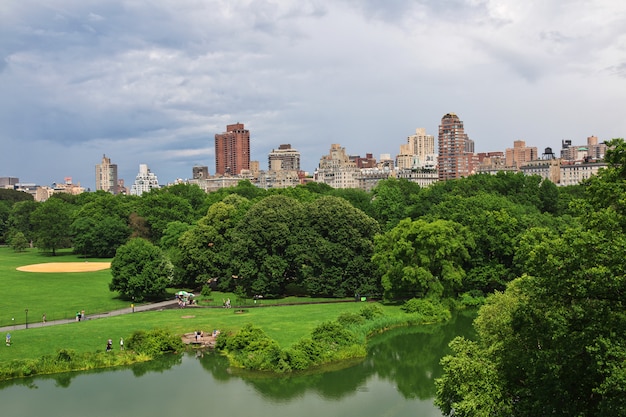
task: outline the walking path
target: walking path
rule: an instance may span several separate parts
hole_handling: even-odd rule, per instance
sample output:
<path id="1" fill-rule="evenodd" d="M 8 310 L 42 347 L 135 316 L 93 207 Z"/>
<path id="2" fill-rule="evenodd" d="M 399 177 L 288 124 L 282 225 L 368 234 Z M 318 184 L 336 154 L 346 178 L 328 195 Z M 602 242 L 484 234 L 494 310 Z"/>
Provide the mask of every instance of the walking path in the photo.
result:
<path id="1" fill-rule="evenodd" d="M 129 314 L 139 312 L 165 309 L 178 306 L 176 299 L 161 302 L 141 305 L 137 305 L 132 308 L 131 307 L 98 314 L 88 315 L 82 320 L 88 320 L 109 317 L 125 314 Z M 50 326 L 64 324 L 75 323 L 76 319 L 63 319 L 59 320 L 52 320 L 45 323 L 40 321 L 38 322 L 28 323 L 28 328 L 33 328 Z M 19 324 L 17 325 L 0 327 L 0 332 L 25 329 L 27 324 Z"/>

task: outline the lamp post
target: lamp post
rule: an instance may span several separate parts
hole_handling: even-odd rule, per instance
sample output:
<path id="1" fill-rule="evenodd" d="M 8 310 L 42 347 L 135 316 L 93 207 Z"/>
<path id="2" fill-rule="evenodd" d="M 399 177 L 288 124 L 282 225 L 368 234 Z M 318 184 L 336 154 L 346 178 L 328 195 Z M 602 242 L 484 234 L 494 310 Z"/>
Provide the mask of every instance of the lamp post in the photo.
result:
<path id="1" fill-rule="evenodd" d="M 25 328 L 28 329 L 28 310 L 26 307 L 25 312 L 25 317 L 26 319 L 25 324 Z"/>

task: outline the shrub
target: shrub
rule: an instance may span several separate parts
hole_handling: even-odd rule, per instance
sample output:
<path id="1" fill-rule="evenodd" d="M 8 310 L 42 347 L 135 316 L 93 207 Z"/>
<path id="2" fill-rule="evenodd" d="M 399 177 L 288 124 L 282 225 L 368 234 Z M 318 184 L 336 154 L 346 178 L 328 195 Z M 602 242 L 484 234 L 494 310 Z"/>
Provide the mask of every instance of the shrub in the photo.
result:
<path id="1" fill-rule="evenodd" d="M 203 297 L 207 297 L 207 298 L 211 296 L 212 290 L 210 286 L 208 285 L 204 285 L 202 288 L 201 292 L 201 296 Z"/>
<path id="2" fill-rule="evenodd" d="M 182 340 L 177 336 L 163 329 L 154 329 L 156 330 L 144 331 L 143 330 L 135 331 L 126 342 L 126 347 L 134 352 L 151 356 L 156 356 L 164 353 L 175 352 L 182 350 L 183 346 Z"/>
<path id="3" fill-rule="evenodd" d="M 336 319 L 342 326 L 347 327 L 353 325 L 357 325 L 361 324 L 366 321 L 365 317 L 360 314 L 348 312 L 344 312 Z"/>
<path id="4" fill-rule="evenodd" d="M 324 350 L 331 350 L 335 351 L 342 347 L 345 347 L 360 342 L 354 333 L 346 329 L 337 322 L 324 322 L 314 329 L 312 333 L 312 339 L 316 341 L 322 345 Z"/>
<path id="5" fill-rule="evenodd" d="M 359 314 L 367 320 L 371 320 L 378 317 L 385 315 L 383 309 L 379 304 L 372 303 L 368 303 L 360 310 Z"/>
<path id="6" fill-rule="evenodd" d="M 485 297 L 481 290 L 473 290 L 464 293 L 459 296 L 459 301 L 463 306 L 470 307 L 477 307 L 485 303 Z"/>
<path id="7" fill-rule="evenodd" d="M 423 322 L 447 321 L 451 316 L 450 310 L 439 302 L 439 301 L 431 299 L 420 299 L 414 298 L 408 301 L 400 308 L 405 312 L 419 315 Z"/>

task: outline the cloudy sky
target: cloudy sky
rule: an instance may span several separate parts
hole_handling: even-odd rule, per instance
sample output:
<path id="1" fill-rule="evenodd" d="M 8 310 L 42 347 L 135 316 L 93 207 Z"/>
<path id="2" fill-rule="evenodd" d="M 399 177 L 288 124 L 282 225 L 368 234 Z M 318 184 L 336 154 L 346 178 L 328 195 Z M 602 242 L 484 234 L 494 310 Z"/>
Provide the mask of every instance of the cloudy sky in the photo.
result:
<path id="1" fill-rule="evenodd" d="M 214 173 L 214 134 L 223 132 L 227 124 L 242 122 L 251 132 L 252 159 L 267 167 L 267 152 L 286 142 L 301 151 L 303 169 L 313 171 L 332 143 L 342 144 L 350 155 L 390 153 L 393 157 L 418 126 L 435 135 L 442 116 L 454 111 L 465 123 L 465 130 L 476 143 L 476 152 L 503 150 L 522 138 L 529 146 L 559 150 L 562 138 L 582 145 L 591 134 L 603 140 L 626 135 L 626 2 L 615 0 L 77 0 L 1 0 L 0 5 L 0 176 L 19 177 L 21 182 L 48 185 L 68 177 L 86 187 L 95 187 L 95 167 L 105 153 L 119 168 L 119 175 L 131 184 L 141 163 L 147 164 L 163 183 L 190 177 L 193 165 L 205 165 Z"/>

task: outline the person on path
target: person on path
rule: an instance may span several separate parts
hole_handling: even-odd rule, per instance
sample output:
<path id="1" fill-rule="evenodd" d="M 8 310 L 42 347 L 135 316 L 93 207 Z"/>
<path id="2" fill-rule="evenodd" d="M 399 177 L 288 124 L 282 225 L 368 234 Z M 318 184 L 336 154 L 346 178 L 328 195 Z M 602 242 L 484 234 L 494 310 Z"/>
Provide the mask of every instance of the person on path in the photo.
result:
<path id="1" fill-rule="evenodd" d="M 46 314 L 44 313 L 42 317 L 42 321 L 45 325 L 46 321 Z"/>

